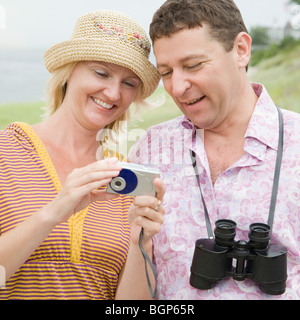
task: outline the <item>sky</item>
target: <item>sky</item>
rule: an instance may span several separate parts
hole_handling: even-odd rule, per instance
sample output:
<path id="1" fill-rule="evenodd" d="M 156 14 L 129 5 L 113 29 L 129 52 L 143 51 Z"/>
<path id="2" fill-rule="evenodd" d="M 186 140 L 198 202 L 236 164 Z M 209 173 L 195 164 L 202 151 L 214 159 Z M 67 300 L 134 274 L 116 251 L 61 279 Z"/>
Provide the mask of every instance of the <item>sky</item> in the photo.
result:
<path id="1" fill-rule="evenodd" d="M 78 17 L 93 10 L 106 9 L 110 9 L 120 11 L 129 14 L 143 26 L 148 31 L 153 14 L 166 0 L 113 0 L 109 1 L 99 0 L 6 0 L 0 0 L 0 49 L 9 47 L 14 48 L 47 48 L 59 42 L 69 39 L 72 33 L 75 24 Z M 285 5 L 289 0 L 235 0 L 242 13 L 246 24 L 249 30 L 256 25 L 264 26 L 283 27 L 289 18 Z"/>

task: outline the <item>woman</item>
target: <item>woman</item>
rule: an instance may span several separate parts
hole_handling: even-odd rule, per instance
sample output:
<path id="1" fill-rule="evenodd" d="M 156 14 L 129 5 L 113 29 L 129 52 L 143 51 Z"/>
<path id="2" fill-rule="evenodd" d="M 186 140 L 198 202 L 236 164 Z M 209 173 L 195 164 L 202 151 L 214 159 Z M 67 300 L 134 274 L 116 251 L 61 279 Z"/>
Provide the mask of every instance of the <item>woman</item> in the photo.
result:
<path id="1" fill-rule="evenodd" d="M 97 11 L 81 17 L 77 22 L 72 38 L 49 49 L 45 55 L 46 68 L 53 74 L 49 86 L 49 102 L 50 116 L 43 122 L 32 126 L 22 123 L 13 123 L 0 133 L 0 265 L 5 268 L 7 282 L 0 292 L 0 299 L 148 299 L 149 295 L 144 267 L 144 262 L 138 243 L 139 232 L 143 228 L 143 246 L 150 257 L 152 253 L 152 236 L 159 231 L 163 219 L 164 209 L 160 205 L 165 191 L 161 180 L 155 179 L 156 197 L 142 196 L 135 198 L 109 195 L 104 188 L 121 171 L 118 154 L 109 159 L 107 149 L 99 153 L 99 144 L 96 140 L 98 131 L 105 128 L 117 130 L 121 120 L 127 119 L 129 106 L 134 102 L 139 103 L 152 94 L 159 82 L 159 76 L 156 69 L 149 61 L 150 43 L 143 29 L 127 15 L 111 11 Z"/>

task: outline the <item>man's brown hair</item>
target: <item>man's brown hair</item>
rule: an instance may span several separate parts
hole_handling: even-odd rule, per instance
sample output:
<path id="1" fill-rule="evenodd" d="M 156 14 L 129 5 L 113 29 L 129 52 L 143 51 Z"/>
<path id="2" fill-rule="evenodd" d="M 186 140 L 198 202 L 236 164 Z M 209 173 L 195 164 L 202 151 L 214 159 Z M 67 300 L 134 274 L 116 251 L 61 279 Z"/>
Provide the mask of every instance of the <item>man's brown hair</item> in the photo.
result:
<path id="1" fill-rule="evenodd" d="M 248 32 L 240 12 L 234 1 L 230 0 L 167 0 L 154 15 L 150 28 L 150 36 L 154 44 L 156 39 L 163 37 L 168 37 L 172 34 L 177 32 L 185 28 L 192 29 L 192 28 L 201 27 L 205 24 L 209 26 L 211 36 L 216 40 L 223 44 L 226 51 L 229 52 L 233 49 L 234 42 L 237 36 L 241 32 Z"/>

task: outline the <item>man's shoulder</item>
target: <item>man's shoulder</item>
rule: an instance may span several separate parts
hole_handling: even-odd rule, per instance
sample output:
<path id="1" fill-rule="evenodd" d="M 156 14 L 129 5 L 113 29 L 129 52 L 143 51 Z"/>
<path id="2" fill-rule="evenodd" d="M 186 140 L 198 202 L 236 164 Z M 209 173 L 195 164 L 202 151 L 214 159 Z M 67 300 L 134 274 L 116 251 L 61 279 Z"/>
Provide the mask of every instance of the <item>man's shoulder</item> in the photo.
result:
<path id="1" fill-rule="evenodd" d="M 153 130 L 166 130 L 175 129 L 179 129 L 183 128 L 182 125 L 182 124 L 185 120 L 186 119 L 184 115 L 177 117 L 164 122 L 158 124 L 150 127 L 150 128 L 147 129 L 147 132 L 151 132 Z"/>
<path id="2" fill-rule="evenodd" d="M 299 132 L 300 132 L 300 114 L 296 112 L 289 110 L 285 109 L 281 109 L 283 114 L 284 122 L 284 123 L 286 127 L 292 129 L 290 130 L 295 130 Z"/>
<path id="3" fill-rule="evenodd" d="M 284 136 L 286 148 L 290 149 L 288 150 L 293 150 L 293 152 L 299 152 L 300 142 L 300 114 L 289 110 L 283 109 L 282 108 L 282 112 L 284 121 L 284 132 L 285 138 Z"/>
<path id="4" fill-rule="evenodd" d="M 281 108 L 283 114 L 285 119 L 289 120 L 300 121 L 300 113 L 297 113 L 297 112 L 286 109 Z"/>
<path id="5" fill-rule="evenodd" d="M 131 162 L 143 163 L 144 159 L 149 152 L 154 153 L 158 153 L 159 151 L 158 145 L 159 146 L 163 137 L 164 141 L 164 145 L 166 148 L 166 143 L 170 142 L 172 137 L 177 136 L 182 133 L 184 129 L 183 125 L 184 121 L 188 121 L 185 116 L 181 116 L 161 123 L 150 127 L 147 130 L 140 138 L 136 144 L 132 147 L 129 154 L 129 158 Z"/>

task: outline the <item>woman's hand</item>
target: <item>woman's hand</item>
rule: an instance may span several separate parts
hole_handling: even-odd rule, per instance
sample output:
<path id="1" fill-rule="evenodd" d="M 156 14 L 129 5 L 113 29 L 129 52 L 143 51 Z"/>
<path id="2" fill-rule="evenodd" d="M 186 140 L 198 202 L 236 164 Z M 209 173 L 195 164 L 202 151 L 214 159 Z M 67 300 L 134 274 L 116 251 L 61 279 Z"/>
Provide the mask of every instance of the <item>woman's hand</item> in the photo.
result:
<path id="1" fill-rule="evenodd" d="M 131 240 L 134 244 L 138 244 L 139 239 L 139 235 L 142 227 L 144 229 L 143 236 L 143 243 L 145 247 L 148 243 L 149 251 L 152 246 L 152 242 L 151 240 L 154 235 L 159 232 L 164 220 L 164 215 L 165 211 L 163 207 L 163 199 L 165 191 L 164 185 L 161 179 L 158 178 L 154 180 L 154 184 L 156 189 L 156 197 L 148 196 L 139 196 L 135 198 L 133 204 L 129 210 L 129 223 L 131 227 Z"/>
<path id="2" fill-rule="evenodd" d="M 97 201 L 101 201 L 113 199 L 117 195 L 107 194 L 106 189 L 98 190 L 107 185 L 112 179 L 114 177 L 118 176 L 122 168 L 122 167 L 117 164 L 118 160 L 117 157 L 96 162 L 85 167 L 74 170 L 68 177 L 57 197 L 48 205 L 52 207 L 53 214 L 54 212 L 53 219 L 57 219 L 57 224 L 67 220 L 75 213 L 87 207 L 91 203 Z"/>

